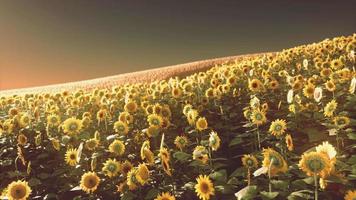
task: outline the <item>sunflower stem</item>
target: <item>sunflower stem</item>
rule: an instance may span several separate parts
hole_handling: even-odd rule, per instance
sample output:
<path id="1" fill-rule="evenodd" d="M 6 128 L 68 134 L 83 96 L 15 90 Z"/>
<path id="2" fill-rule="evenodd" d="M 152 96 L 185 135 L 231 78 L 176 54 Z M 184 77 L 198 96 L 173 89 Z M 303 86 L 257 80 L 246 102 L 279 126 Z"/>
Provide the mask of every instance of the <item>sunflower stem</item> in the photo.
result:
<path id="1" fill-rule="evenodd" d="M 314 174 L 314 178 L 315 188 L 315 200 L 318 200 L 318 189 L 317 176 L 318 175 Z"/>
<path id="2" fill-rule="evenodd" d="M 274 159 L 272 158 L 268 168 L 268 172 L 269 184 L 269 193 L 273 192 L 272 191 L 271 176 L 271 169 Z"/>
<path id="3" fill-rule="evenodd" d="M 247 176 L 248 186 L 250 186 L 251 180 L 251 174 L 249 166 L 248 168 L 248 175 Z"/>
<path id="4" fill-rule="evenodd" d="M 259 131 L 259 127 L 257 125 L 257 134 L 258 146 L 258 150 L 262 149 L 261 148 L 260 135 Z"/>

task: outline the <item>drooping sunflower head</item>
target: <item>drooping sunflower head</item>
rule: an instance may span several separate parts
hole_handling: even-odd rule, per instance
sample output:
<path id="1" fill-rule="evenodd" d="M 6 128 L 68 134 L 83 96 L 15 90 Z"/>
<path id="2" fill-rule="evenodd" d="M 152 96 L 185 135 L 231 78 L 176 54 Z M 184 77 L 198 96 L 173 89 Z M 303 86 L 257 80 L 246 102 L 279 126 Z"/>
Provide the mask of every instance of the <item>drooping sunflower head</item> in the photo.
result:
<path id="1" fill-rule="evenodd" d="M 267 119 L 266 120 L 265 112 L 262 111 L 258 108 L 257 108 L 253 110 L 250 116 L 252 121 L 253 124 L 254 122 L 254 124 L 259 126 L 260 125 L 264 124 L 265 123 Z"/>
<path id="2" fill-rule="evenodd" d="M 328 117 L 332 117 L 337 107 L 337 102 L 334 100 L 333 100 L 328 103 L 327 104 L 324 108 L 324 116 Z"/>
<path id="3" fill-rule="evenodd" d="M 119 171 L 120 171 L 121 167 L 120 163 L 115 159 L 111 159 L 109 158 L 104 164 L 103 169 L 102 167 L 102 172 L 103 170 L 104 174 L 111 178 L 112 177 L 113 177 L 117 176 Z"/>
<path id="4" fill-rule="evenodd" d="M 71 135 L 73 135 L 78 134 L 81 130 L 83 126 L 82 121 L 73 117 L 66 119 L 63 123 L 63 129 L 64 133 Z"/>
<path id="5" fill-rule="evenodd" d="M 207 149 L 203 146 L 196 146 L 193 152 L 193 160 L 198 160 L 202 162 L 204 164 L 206 164 L 209 158 Z"/>
<path id="6" fill-rule="evenodd" d="M 124 122 L 120 121 L 116 121 L 114 124 L 114 128 L 115 132 L 118 132 L 116 133 L 127 135 L 129 130 L 128 125 Z"/>
<path id="7" fill-rule="evenodd" d="M 349 125 L 350 121 L 350 119 L 348 117 L 344 116 L 336 116 L 333 121 L 334 121 L 335 126 L 336 126 L 341 129 L 344 128 Z"/>
<path id="8" fill-rule="evenodd" d="M 170 154 L 167 148 L 162 147 L 161 149 L 160 147 L 159 157 L 160 155 L 161 160 L 165 162 L 169 162 L 170 160 Z"/>
<path id="9" fill-rule="evenodd" d="M 66 163 L 71 166 L 75 166 L 77 164 L 78 150 L 76 149 L 71 148 L 73 149 L 69 149 L 66 151 L 65 158 Z"/>
<path id="10" fill-rule="evenodd" d="M 207 129 L 208 125 L 208 123 L 205 117 L 199 117 L 196 122 L 196 126 L 197 130 L 202 131 L 206 129 Z"/>
<path id="11" fill-rule="evenodd" d="M 242 158 L 242 163 L 244 167 L 249 168 L 257 168 L 258 164 L 258 162 L 255 156 L 254 156 L 250 154 L 246 154 L 248 155 L 244 155 Z"/>
<path id="12" fill-rule="evenodd" d="M 7 197 L 11 200 L 25 200 L 28 198 L 32 191 L 28 184 L 28 182 L 19 180 L 18 181 L 14 181 L 10 183 L 7 187 Z"/>
<path id="13" fill-rule="evenodd" d="M 137 167 L 136 176 L 137 181 L 142 185 L 144 185 L 148 180 L 150 176 L 150 173 L 148 168 L 145 163 L 141 164 Z"/>
<path id="14" fill-rule="evenodd" d="M 185 136 L 177 136 L 175 139 L 174 143 L 179 150 L 180 148 L 181 152 L 182 150 L 186 145 L 187 147 L 188 142 L 188 138 Z"/>
<path id="15" fill-rule="evenodd" d="M 331 168 L 330 162 L 326 154 L 317 152 L 310 152 L 308 153 L 304 153 L 298 165 L 300 169 L 306 173 L 309 176 L 319 175 L 324 178 L 330 174 Z"/>
<path id="16" fill-rule="evenodd" d="M 109 146 L 109 152 L 110 152 L 116 155 L 120 156 L 124 154 L 125 150 L 125 144 L 120 140 L 114 140 Z"/>
<path id="17" fill-rule="evenodd" d="M 175 200 L 175 197 L 168 192 L 164 192 L 160 194 L 153 200 Z"/>
<path id="18" fill-rule="evenodd" d="M 146 159 L 145 158 L 144 150 L 146 149 L 150 149 L 150 142 L 151 141 L 148 140 L 144 141 L 141 147 L 140 154 L 142 160 Z"/>
<path id="19" fill-rule="evenodd" d="M 91 193 L 95 191 L 97 188 L 100 182 L 100 180 L 96 173 L 94 172 L 86 172 L 86 173 L 82 175 L 81 179 L 80 184 L 81 189 L 87 193 Z"/>
<path id="20" fill-rule="evenodd" d="M 278 119 L 274 121 L 273 121 L 271 125 L 270 126 L 269 130 L 271 134 L 276 136 L 280 136 L 284 134 L 286 129 L 287 129 L 287 128 L 286 124 L 287 125 L 285 120 Z"/>
<path id="21" fill-rule="evenodd" d="M 292 136 L 289 134 L 287 134 L 285 138 L 286 145 L 288 150 L 291 151 L 293 151 L 294 148 Z"/>
<path id="22" fill-rule="evenodd" d="M 274 176 L 278 174 L 279 173 L 285 173 L 288 169 L 287 163 L 286 162 L 282 156 L 276 151 L 270 148 L 266 148 L 268 149 L 264 149 L 262 153 L 264 157 L 263 163 L 263 166 L 268 168 L 271 167 L 271 176 Z"/>
<path id="23" fill-rule="evenodd" d="M 211 195 L 212 197 L 215 193 L 214 185 L 213 184 L 209 177 L 205 175 L 199 175 L 199 177 L 195 180 L 197 180 L 197 184 L 195 186 L 195 191 L 199 199 L 205 200 L 209 200 Z"/>
<path id="24" fill-rule="evenodd" d="M 220 146 L 221 140 L 217 133 L 214 131 L 213 130 L 210 134 L 209 141 L 209 145 L 212 149 L 213 151 L 217 151 L 217 150 Z"/>

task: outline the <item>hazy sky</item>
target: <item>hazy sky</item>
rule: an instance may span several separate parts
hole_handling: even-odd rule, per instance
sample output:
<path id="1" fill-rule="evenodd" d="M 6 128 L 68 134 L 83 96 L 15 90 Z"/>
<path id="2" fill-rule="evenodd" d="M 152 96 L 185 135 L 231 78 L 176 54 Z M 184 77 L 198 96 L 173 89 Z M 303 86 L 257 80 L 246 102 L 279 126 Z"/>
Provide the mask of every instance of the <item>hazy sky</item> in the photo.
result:
<path id="1" fill-rule="evenodd" d="M 146 1 L 70 0 L 22 0 L 0 0 L 0 90 L 14 88 L 35 86 L 87 79 L 152 68 L 223 56 L 278 50 L 342 35 L 349 35 L 356 32 L 356 1 L 296 0 L 270 1 L 260 0 L 236 1 L 182 0 Z"/>

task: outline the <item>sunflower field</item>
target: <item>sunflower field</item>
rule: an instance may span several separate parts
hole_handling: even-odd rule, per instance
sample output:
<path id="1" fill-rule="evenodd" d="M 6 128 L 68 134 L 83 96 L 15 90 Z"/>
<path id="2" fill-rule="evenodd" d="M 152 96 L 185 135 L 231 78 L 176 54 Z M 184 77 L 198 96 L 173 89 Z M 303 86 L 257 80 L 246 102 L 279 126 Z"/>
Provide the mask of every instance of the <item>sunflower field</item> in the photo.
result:
<path id="1" fill-rule="evenodd" d="M 297 47 L 213 66 L 207 71 L 195 73 L 185 77 L 173 77 L 169 79 L 147 83 L 127 84 L 107 88 L 85 89 L 55 93 L 38 93 L 0 97 L 0 199 L 89 199 L 156 200 L 275 199 L 288 200 L 311 199 L 333 200 L 337 199 L 356 200 L 356 74 L 355 67 L 356 33 Z"/>

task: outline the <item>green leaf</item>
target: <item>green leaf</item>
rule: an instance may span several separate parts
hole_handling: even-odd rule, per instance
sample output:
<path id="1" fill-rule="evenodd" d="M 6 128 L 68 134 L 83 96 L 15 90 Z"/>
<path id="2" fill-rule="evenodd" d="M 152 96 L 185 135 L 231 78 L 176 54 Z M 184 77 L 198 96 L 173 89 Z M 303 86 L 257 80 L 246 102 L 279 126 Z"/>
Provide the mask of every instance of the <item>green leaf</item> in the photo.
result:
<path id="1" fill-rule="evenodd" d="M 173 156 L 174 158 L 178 160 L 183 162 L 188 161 L 191 157 L 191 155 L 181 151 L 178 151 L 174 153 Z"/>
<path id="2" fill-rule="evenodd" d="M 309 140 L 309 142 L 314 142 L 323 140 L 323 139 L 327 138 L 328 135 L 326 131 L 322 131 L 315 128 L 308 128 L 304 131 L 307 133 Z"/>
<path id="3" fill-rule="evenodd" d="M 356 133 L 351 133 L 347 134 L 348 138 L 352 140 L 356 140 Z"/>
<path id="4" fill-rule="evenodd" d="M 274 199 L 278 196 L 279 192 L 269 192 L 263 191 L 261 192 L 260 192 L 262 199 Z"/>
<path id="5" fill-rule="evenodd" d="M 285 191 L 287 190 L 289 185 L 287 181 L 277 180 L 271 180 L 271 185 L 272 183 L 273 188 L 280 190 Z"/>
<path id="6" fill-rule="evenodd" d="M 288 200 L 292 200 L 307 199 L 313 199 L 313 195 L 312 197 L 313 191 L 307 190 L 299 190 L 301 191 L 292 192 L 288 197 L 287 196 Z"/>
<path id="7" fill-rule="evenodd" d="M 129 191 L 128 191 L 126 192 L 122 195 L 121 200 L 132 200 L 136 198 L 138 196 L 133 193 Z"/>
<path id="8" fill-rule="evenodd" d="M 153 188 L 149 190 L 145 197 L 145 200 L 148 200 L 153 199 L 158 195 L 160 191 L 158 189 L 154 188 Z"/>
<path id="9" fill-rule="evenodd" d="M 240 137 L 236 137 L 232 140 L 231 141 L 229 144 L 229 147 L 231 147 L 242 143 L 243 141 Z"/>
<path id="10" fill-rule="evenodd" d="M 41 182 L 39 179 L 35 178 L 31 178 L 28 182 L 29 186 L 33 187 L 38 185 L 42 183 Z"/>
<path id="11" fill-rule="evenodd" d="M 225 169 L 223 170 L 216 171 L 209 175 L 210 177 L 211 178 L 216 181 L 219 182 L 224 182 L 224 184 L 227 180 L 227 173 Z"/>

